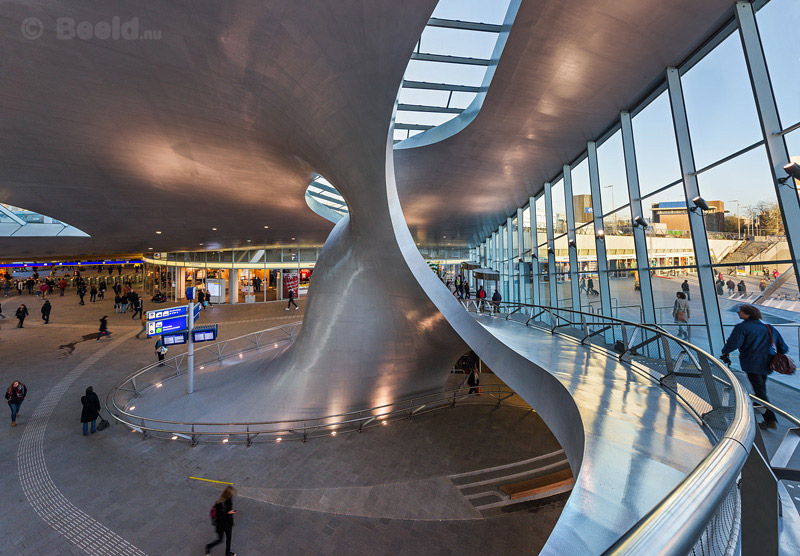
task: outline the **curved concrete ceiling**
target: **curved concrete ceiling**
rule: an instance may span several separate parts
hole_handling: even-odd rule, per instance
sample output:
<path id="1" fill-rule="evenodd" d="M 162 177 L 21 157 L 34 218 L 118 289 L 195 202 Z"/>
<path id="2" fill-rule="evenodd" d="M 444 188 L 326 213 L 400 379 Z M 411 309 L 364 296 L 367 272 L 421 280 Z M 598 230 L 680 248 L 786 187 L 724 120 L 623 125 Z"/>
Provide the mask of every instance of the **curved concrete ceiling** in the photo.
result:
<path id="1" fill-rule="evenodd" d="M 595 139 L 609 127 L 622 110 L 628 109 L 662 77 L 665 68 L 680 63 L 732 14 L 733 0 L 678 0 L 667 2 L 653 0 L 532 2 L 523 0 L 481 111 L 472 123 L 451 138 L 425 147 L 395 151 L 395 169 L 400 195 L 409 226 L 419 242 L 436 243 L 477 243 L 541 189 L 545 181 L 553 178 L 586 149 L 586 142 Z"/>
<path id="2" fill-rule="evenodd" d="M 0 241 L 0 252 L 17 255 L 99 254 L 189 249 L 239 246 L 251 241 L 322 243 L 332 226 L 309 209 L 303 197 L 313 171 L 329 177 L 352 207 L 361 201 L 348 193 L 348 182 L 374 175 L 381 184 L 384 152 L 392 107 L 410 54 L 435 5 L 435 0 L 339 0 L 330 3 L 307 0 L 159 1 L 119 0 L 83 7 L 57 0 L 29 4 L 19 0 L 3 3 L 0 24 L 6 79 L 0 80 L 0 201 L 48 214 L 85 230 L 92 239 Z M 466 242 L 477 239 L 481 228 L 498 222 L 601 131 L 655 79 L 666 65 L 677 63 L 699 44 L 733 4 L 728 0 L 658 2 L 654 0 L 539 2 L 524 1 L 480 115 L 463 132 L 439 144 L 395 153 L 401 200 L 411 227 L 423 242 L 434 243 L 443 235 Z M 112 23 L 114 16 L 125 22 L 138 17 L 139 32 L 160 31 L 159 40 L 58 39 L 57 19 Z M 28 39 L 20 28 L 31 17 L 42 23 L 43 36 Z"/>

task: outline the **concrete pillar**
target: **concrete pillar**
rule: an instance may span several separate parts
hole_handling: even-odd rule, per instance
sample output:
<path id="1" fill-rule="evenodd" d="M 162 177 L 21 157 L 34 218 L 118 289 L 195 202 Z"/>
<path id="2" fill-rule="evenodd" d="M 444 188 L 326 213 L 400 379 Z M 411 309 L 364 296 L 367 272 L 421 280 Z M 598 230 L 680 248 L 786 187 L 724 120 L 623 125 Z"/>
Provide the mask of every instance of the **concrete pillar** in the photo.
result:
<path id="1" fill-rule="evenodd" d="M 233 304 L 238 303 L 239 283 L 239 269 L 229 269 L 229 303 Z"/>
<path id="2" fill-rule="evenodd" d="M 186 283 L 185 276 L 186 267 L 175 267 L 175 300 L 178 301 L 182 300 L 185 296 Z"/>

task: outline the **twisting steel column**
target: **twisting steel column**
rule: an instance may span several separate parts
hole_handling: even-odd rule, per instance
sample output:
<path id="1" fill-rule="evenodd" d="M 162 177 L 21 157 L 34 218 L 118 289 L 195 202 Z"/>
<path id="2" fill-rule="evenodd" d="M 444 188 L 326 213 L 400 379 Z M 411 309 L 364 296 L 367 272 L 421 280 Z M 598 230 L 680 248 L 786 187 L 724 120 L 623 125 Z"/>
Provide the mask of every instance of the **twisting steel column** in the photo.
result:
<path id="1" fill-rule="evenodd" d="M 631 223 L 636 216 L 641 216 L 645 221 L 647 216 L 643 215 L 636 159 L 631 116 L 629 112 L 623 111 L 620 115 L 622 140 L 631 213 Z M 640 226 L 634 226 L 633 231 L 636 259 L 639 272 L 640 291 L 644 322 L 652 324 L 656 323 L 648 255 L 646 229 Z"/>
<path id="2" fill-rule="evenodd" d="M 613 316 L 612 312 L 609 281 L 608 276 L 607 259 L 603 218 L 603 214 L 596 142 L 591 141 L 587 143 L 587 153 L 594 227 L 597 265 L 598 269 L 598 284 L 600 295 L 601 311 L 604 316 Z"/>
<path id="3" fill-rule="evenodd" d="M 544 184 L 546 229 L 547 237 L 548 269 L 549 293 L 549 305 L 554 308 L 558 307 L 558 296 L 556 280 L 556 263 L 554 239 L 553 214 L 552 197 L 552 184 L 548 182 Z"/>
<path id="4" fill-rule="evenodd" d="M 571 294 L 572 298 L 572 309 L 579 311 L 581 306 L 580 297 L 578 254 L 575 228 L 574 205 L 570 165 L 566 164 L 563 167 L 563 174 L 567 228 L 568 250 L 569 255 Z"/>
<path id="5" fill-rule="evenodd" d="M 772 176 L 796 275 L 799 276 L 800 264 L 799 255 L 796 246 L 800 245 L 800 200 L 794 186 L 794 179 L 781 184 L 778 179 L 787 177 L 783 167 L 790 163 L 789 153 L 782 130 L 780 119 L 759 34 L 753 6 L 750 2 L 738 1 L 735 11 L 749 74 L 754 93 L 766 149 L 770 162 Z"/>
<path id="6" fill-rule="evenodd" d="M 689 209 L 688 214 L 698 270 L 698 275 L 702 300 L 712 353 L 719 353 L 724 345 L 723 331 L 714 282 L 713 270 L 702 211 Z M 667 68 L 667 82 L 683 179 L 685 195 L 689 203 L 695 198 L 700 196 L 695 164 L 692 149 L 688 123 L 679 71 L 677 68 Z"/>

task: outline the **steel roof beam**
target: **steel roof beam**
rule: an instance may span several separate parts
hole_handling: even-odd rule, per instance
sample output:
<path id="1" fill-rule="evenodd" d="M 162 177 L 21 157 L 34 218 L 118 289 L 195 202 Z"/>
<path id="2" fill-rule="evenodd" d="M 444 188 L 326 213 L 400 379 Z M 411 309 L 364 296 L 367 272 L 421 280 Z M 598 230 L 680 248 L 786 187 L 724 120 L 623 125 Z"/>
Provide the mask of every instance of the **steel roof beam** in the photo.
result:
<path id="1" fill-rule="evenodd" d="M 424 105 L 408 104 L 399 103 L 398 106 L 398 111 L 408 111 L 425 112 L 449 114 L 459 114 L 464 110 L 459 108 Z"/>
<path id="2" fill-rule="evenodd" d="M 475 31 L 499 33 L 502 29 L 502 25 L 485 23 L 464 21 L 439 18 L 431 18 L 426 26 L 434 27 Z"/>
<path id="3" fill-rule="evenodd" d="M 394 129 L 399 130 L 417 130 L 424 131 L 431 128 L 436 126 L 430 125 L 417 124 L 401 123 L 395 123 Z"/>
<path id="4" fill-rule="evenodd" d="M 411 56 L 411 60 L 416 60 L 438 62 L 459 64 L 466 65 L 489 66 L 492 62 L 488 59 L 475 58 L 447 55 L 422 53 L 414 52 Z"/>
<path id="5" fill-rule="evenodd" d="M 475 86 L 461 85 L 442 83 L 432 83 L 428 82 L 404 80 L 402 83 L 402 88 L 432 90 L 438 90 L 458 92 L 472 92 L 477 93 L 483 90 L 480 86 Z"/>

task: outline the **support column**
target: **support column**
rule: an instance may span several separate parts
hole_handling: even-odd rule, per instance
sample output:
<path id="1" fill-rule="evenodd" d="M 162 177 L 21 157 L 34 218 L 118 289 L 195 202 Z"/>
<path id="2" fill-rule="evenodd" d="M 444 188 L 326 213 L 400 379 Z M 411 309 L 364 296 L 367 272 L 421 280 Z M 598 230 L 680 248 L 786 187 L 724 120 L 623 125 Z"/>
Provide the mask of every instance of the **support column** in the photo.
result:
<path id="1" fill-rule="evenodd" d="M 505 256 L 507 260 L 506 266 L 508 278 L 508 286 L 505 292 L 505 300 L 511 302 L 515 301 L 516 294 L 514 284 L 514 272 L 517 266 L 513 249 L 513 219 L 507 216 L 505 244 Z"/>
<path id="2" fill-rule="evenodd" d="M 179 301 L 184 298 L 186 286 L 185 274 L 186 268 L 184 267 L 175 267 L 175 279 L 174 283 L 175 287 L 175 300 Z"/>
<path id="3" fill-rule="evenodd" d="M 522 208 L 517 208 L 517 238 L 518 248 L 515 254 L 516 259 L 514 264 L 517 269 L 518 280 L 517 295 L 518 300 L 521 304 L 527 302 L 525 291 L 525 285 L 527 278 L 525 271 L 525 265 L 523 260 L 524 244 L 524 212 Z"/>
<path id="4" fill-rule="evenodd" d="M 238 303 L 238 299 L 239 279 L 238 281 L 239 270 L 232 268 L 229 271 L 229 303 L 232 304 Z"/>
<path id="5" fill-rule="evenodd" d="M 723 330 L 714 281 L 714 275 L 702 212 L 689 210 L 688 215 L 698 269 L 698 275 L 710 346 L 711 354 L 719 354 L 724 344 Z M 678 68 L 667 68 L 667 82 L 684 185 L 685 196 L 688 201 L 700 195 L 688 124 L 679 72 Z"/>
<path id="6" fill-rule="evenodd" d="M 754 94 L 768 157 L 770 161 L 771 173 L 796 275 L 800 277 L 800 262 L 797 248 L 800 244 L 800 201 L 792 178 L 781 185 L 778 180 L 787 176 L 783 168 L 790 160 L 769 75 L 768 68 L 759 34 L 753 6 L 750 2 L 740 1 L 736 3 L 735 11 L 749 74 Z"/>
<path id="7" fill-rule="evenodd" d="M 552 308 L 558 308 L 558 296 L 556 279 L 555 264 L 556 260 L 555 253 L 553 219 L 552 194 L 552 184 L 548 182 L 544 184 L 545 206 L 546 231 L 547 235 L 548 267 L 549 295 L 549 303 Z"/>
<path id="8" fill-rule="evenodd" d="M 624 110 L 620 115 L 622 140 L 631 213 L 631 223 L 636 216 L 640 216 L 646 220 L 642 207 L 637 165 L 636 161 L 631 114 Z M 643 312 L 644 323 L 655 324 L 655 313 L 648 255 L 646 229 L 639 227 L 632 227 L 640 286 L 640 294 Z"/>
<path id="9" fill-rule="evenodd" d="M 529 197 L 531 236 L 531 297 L 530 297 L 532 305 L 541 305 L 539 286 L 539 282 L 540 278 L 539 274 L 538 247 L 537 226 L 535 197 Z"/>
<path id="10" fill-rule="evenodd" d="M 613 317 L 612 313 L 606 249 L 604 230 L 603 215 L 597 149 L 597 143 L 591 140 L 587 145 L 587 153 L 593 216 L 595 235 L 596 254 L 598 271 L 598 286 L 600 294 L 601 311 L 604 316 Z"/>
<path id="11" fill-rule="evenodd" d="M 572 302 L 572 308 L 577 311 L 581 310 L 580 295 L 580 290 L 577 242 L 576 238 L 575 227 L 573 193 L 571 177 L 571 166 L 566 163 L 563 167 L 563 176 L 565 199 L 565 204 L 567 223 L 567 239 L 575 244 L 574 246 L 568 243 L 568 249 L 570 269 L 570 279 Z"/>

